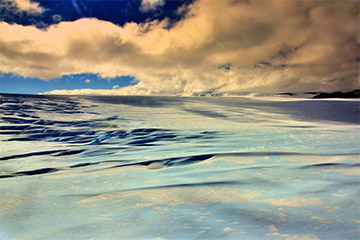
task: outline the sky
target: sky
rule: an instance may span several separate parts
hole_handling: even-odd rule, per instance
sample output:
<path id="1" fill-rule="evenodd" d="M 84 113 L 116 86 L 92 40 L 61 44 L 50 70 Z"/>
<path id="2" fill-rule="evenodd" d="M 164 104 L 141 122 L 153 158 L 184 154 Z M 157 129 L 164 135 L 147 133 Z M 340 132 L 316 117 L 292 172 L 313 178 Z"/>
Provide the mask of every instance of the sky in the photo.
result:
<path id="1" fill-rule="evenodd" d="M 360 1 L 262 0 L 178 0 L 50 0 L 0 0 L 0 92 L 34 94 L 41 93 L 62 94 L 141 95 L 191 95 L 197 92 L 217 92 L 221 93 L 258 92 L 344 91 L 360 88 Z"/>

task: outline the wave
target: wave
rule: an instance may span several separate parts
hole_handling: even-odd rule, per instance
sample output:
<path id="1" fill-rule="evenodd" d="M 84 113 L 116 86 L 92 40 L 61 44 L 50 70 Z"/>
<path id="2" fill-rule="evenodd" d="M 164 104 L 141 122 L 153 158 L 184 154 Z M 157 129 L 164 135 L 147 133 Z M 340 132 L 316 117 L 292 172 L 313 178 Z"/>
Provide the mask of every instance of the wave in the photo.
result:
<path id="1" fill-rule="evenodd" d="M 118 168 L 137 166 L 146 166 L 149 170 L 160 169 L 164 167 L 172 167 L 196 164 L 207 160 L 214 159 L 218 160 L 224 157 L 233 157 L 233 162 L 237 161 L 240 163 L 243 157 L 267 157 L 272 156 L 276 157 L 287 156 L 301 156 L 305 159 L 313 157 L 325 157 L 330 155 L 325 155 L 291 152 L 232 152 L 230 153 L 222 153 L 206 154 L 178 157 L 140 161 L 126 159 L 120 160 L 106 160 L 94 162 L 84 162 L 68 166 L 64 166 L 56 168 L 44 168 L 25 171 L 20 171 L 12 173 L 0 175 L 0 178 L 5 178 L 9 177 L 33 175 L 52 173 L 63 170 L 66 171 L 70 169 L 82 168 L 97 165 L 100 167 L 94 168 L 90 171 L 100 171 Z M 47 155 L 57 157 L 80 154 L 86 150 L 55 150 L 53 151 L 43 151 L 17 155 L 8 156 L 0 158 L 1 161 L 43 155 Z M 337 168 L 341 169 L 348 168 L 355 168 L 360 167 L 360 163 L 352 163 L 331 162 L 327 163 L 305 164 L 296 167 L 300 169 L 326 169 L 330 168 L 333 169 Z M 275 167 L 279 167 L 281 165 L 270 165 L 252 166 L 241 167 L 243 169 L 258 169 Z M 113 165 L 105 167 L 105 168 L 101 165 L 110 163 Z"/>
<path id="2" fill-rule="evenodd" d="M 51 96 L 7 95 L 0 96 L 0 176 L 2 197 L 0 201 L 2 225 L 0 231 L 0 239 L 47 239 L 52 236 L 68 239 L 91 238 L 104 238 L 104 231 L 111 233 L 108 238 L 124 239 L 153 238 L 176 239 L 180 236 L 187 239 L 207 238 L 222 239 L 253 239 L 318 236 L 322 239 L 332 239 L 336 236 L 349 239 L 356 239 L 358 212 L 359 141 L 359 116 L 358 101 L 266 101 L 259 99 L 231 98 L 205 98 L 118 96 Z"/>

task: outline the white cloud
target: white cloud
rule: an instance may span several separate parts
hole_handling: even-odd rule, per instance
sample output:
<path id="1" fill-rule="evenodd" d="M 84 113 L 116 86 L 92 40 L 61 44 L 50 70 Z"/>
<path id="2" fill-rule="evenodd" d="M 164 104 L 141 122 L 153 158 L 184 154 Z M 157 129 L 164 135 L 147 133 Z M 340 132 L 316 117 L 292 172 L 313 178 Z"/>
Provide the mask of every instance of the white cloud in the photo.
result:
<path id="1" fill-rule="evenodd" d="M 10 3 L 17 8 L 17 11 L 27 12 L 28 14 L 33 15 L 38 15 L 43 13 L 45 9 L 40 6 L 38 2 L 27 0 L 4 0 Z"/>
<path id="2" fill-rule="evenodd" d="M 158 8 L 165 5 L 165 0 L 142 0 L 140 7 L 140 11 L 145 12 L 156 10 Z"/>
<path id="3" fill-rule="evenodd" d="M 186 17 L 170 29 L 166 29 L 167 20 L 144 23 L 128 23 L 121 27 L 108 22 L 95 19 L 83 19 L 72 22 L 63 22 L 50 26 L 45 32 L 32 26 L 24 26 L 0 22 L 0 71 L 14 73 L 30 77 L 37 77 L 47 80 L 60 77 L 67 74 L 90 73 L 100 74 L 101 77 L 134 76 L 138 84 L 119 89 L 103 90 L 84 89 L 69 91 L 55 91 L 51 93 L 84 94 L 189 94 L 194 92 L 215 90 L 221 92 L 254 91 L 270 92 L 275 91 L 346 90 L 360 87 L 359 71 L 357 58 L 359 49 L 359 14 L 351 9 L 358 7 L 358 3 L 351 2 L 283 1 L 215 1 L 200 0 L 190 5 Z"/>

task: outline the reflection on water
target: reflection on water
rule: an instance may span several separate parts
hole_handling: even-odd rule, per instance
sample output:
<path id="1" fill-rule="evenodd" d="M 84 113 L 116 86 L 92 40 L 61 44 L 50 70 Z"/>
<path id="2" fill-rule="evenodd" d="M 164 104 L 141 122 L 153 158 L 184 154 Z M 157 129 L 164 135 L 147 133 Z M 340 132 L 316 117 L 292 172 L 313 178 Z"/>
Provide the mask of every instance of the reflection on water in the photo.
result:
<path id="1" fill-rule="evenodd" d="M 128 96 L 75 97 L 51 96 L 2 95 L 0 101 L 1 120 L 0 125 L 1 152 L 0 157 L 1 198 L 0 203 L 0 239 L 359 239 L 360 210 L 358 202 L 360 165 L 359 156 L 359 101 L 266 101 L 253 99 L 229 98 L 132 97 Z"/>

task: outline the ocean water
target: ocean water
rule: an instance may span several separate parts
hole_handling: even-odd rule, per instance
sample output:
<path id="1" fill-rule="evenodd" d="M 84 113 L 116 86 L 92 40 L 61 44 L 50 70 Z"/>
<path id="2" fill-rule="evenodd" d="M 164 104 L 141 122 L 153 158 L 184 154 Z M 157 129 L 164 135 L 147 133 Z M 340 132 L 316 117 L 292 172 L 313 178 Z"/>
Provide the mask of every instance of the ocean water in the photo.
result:
<path id="1" fill-rule="evenodd" d="M 2 94 L 0 100 L 0 178 L 0 239 L 250 239 L 360 239 L 360 204 L 359 200 L 360 152 L 359 101 L 298 99 L 283 97 L 278 99 L 119 96 L 39 96 Z"/>

